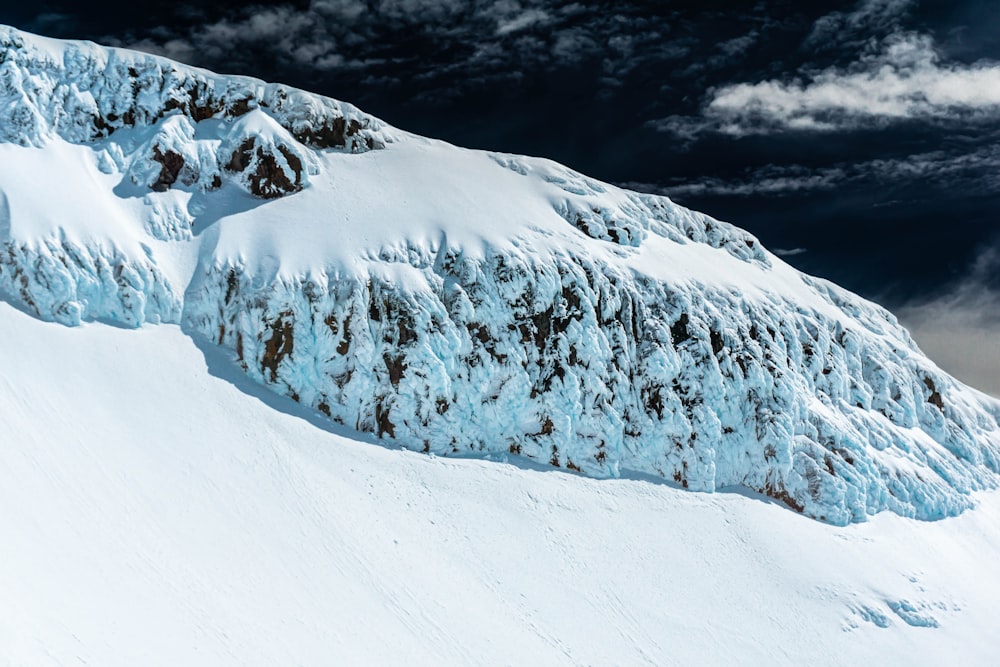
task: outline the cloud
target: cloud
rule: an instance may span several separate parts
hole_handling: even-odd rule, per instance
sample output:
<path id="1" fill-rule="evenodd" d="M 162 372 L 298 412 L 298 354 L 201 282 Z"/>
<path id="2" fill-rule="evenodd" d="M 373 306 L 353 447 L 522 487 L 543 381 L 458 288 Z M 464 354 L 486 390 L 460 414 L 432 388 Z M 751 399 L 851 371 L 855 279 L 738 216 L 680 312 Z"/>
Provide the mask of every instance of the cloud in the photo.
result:
<path id="1" fill-rule="evenodd" d="M 679 141 L 678 150 L 686 150 L 690 145 L 704 134 L 718 132 L 717 123 L 713 120 L 699 116 L 670 115 L 666 117 L 647 121 L 645 125 L 660 132 L 674 135 Z"/>
<path id="2" fill-rule="evenodd" d="M 611 13 L 597 6 L 548 0 L 313 0 L 299 5 L 247 5 L 210 20 L 192 19 L 179 28 L 166 26 L 101 41 L 163 55 L 188 63 L 222 71 L 279 76 L 290 70 L 305 78 L 311 74 L 335 76 L 349 69 L 354 83 L 387 79 L 420 84 L 412 95 L 434 105 L 488 85 L 504 85 L 567 68 L 593 67 L 597 95 L 619 86 L 631 75 L 655 69 L 655 64 L 686 57 L 697 39 L 688 34 L 672 37 L 674 14 L 666 12 L 648 12 L 638 5 L 624 4 Z M 726 48 L 742 49 L 745 39 Z"/>
<path id="3" fill-rule="evenodd" d="M 59 12 L 43 12 L 35 17 L 27 26 L 29 30 L 43 34 L 48 34 L 54 32 L 62 32 L 73 28 L 76 23 L 76 19 L 70 14 Z"/>
<path id="4" fill-rule="evenodd" d="M 782 257 L 791 257 L 801 255 L 809 251 L 805 248 L 797 247 L 792 249 L 775 248 L 771 251 L 776 255 Z"/>
<path id="5" fill-rule="evenodd" d="M 200 24 L 186 34 L 175 34 L 165 27 L 156 30 L 149 36 L 122 45 L 197 64 L 206 61 L 213 63 L 226 62 L 238 64 L 262 49 L 277 56 L 286 63 L 320 69 L 344 62 L 344 57 L 341 51 L 341 37 L 347 30 L 350 20 L 357 17 L 356 6 L 350 2 L 326 2 L 315 2 L 309 10 L 303 11 L 287 6 L 265 7 L 253 7 L 240 14 L 209 23 Z M 340 30 L 330 30 L 333 25 L 341 26 Z"/>
<path id="6" fill-rule="evenodd" d="M 546 11 L 539 9 L 530 9 L 523 12 L 510 18 L 502 18 L 498 20 L 498 24 L 496 30 L 496 34 L 503 35 L 524 30 L 524 29 L 549 22 L 550 17 Z"/>
<path id="7" fill-rule="evenodd" d="M 751 48 L 758 41 L 760 34 L 757 30 L 754 30 L 742 36 L 720 43 L 718 47 L 725 55 L 731 58 L 739 56 L 743 54 Z"/>
<path id="8" fill-rule="evenodd" d="M 804 44 L 806 48 L 823 51 L 848 45 L 859 45 L 869 40 L 874 36 L 883 36 L 897 31 L 903 19 L 915 3 L 915 0 L 862 0 L 851 12 L 833 12 L 822 17 L 816 21 Z"/>
<path id="9" fill-rule="evenodd" d="M 798 165 L 780 166 L 771 165 L 750 171 L 744 178 L 729 180 L 716 177 L 712 177 L 681 183 L 665 188 L 668 195 L 682 200 L 692 197 L 717 196 L 744 197 L 768 195 L 777 196 L 833 189 L 846 180 L 847 175 L 843 169 L 839 167 L 812 170 Z"/>
<path id="10" fill-rule="evenodd" d="M 809 167 L 797 164 L 773 165 L 747 170 L 743 175 L 733 178 L 707 177 L 664 185 L 638 182 L 618 183 L 621 187 L 670 196 L 682 201 L 694 197 L 729 197 L 786 196 L 834 190 L 852 184 L 881 184 L 887 186 L 903 183 L 945 189 L 960 190 L 968 196 L 1000 194 L 1000 143 L 986 140 L 985 145 L 972 150 L 960 145 L 953 149 L 911 154 L 904 157 L 867 160 L 850 163 L 845 162 L 823 167 Z"/>
<path id="11" fill-rule="evenodd" d="M 1000 119 L 1000 63 L 986 61 L 970 65 L 942 63 L 930 37 L 911 33 L 892 35 L 877 53 L 866 55 L 848 69 L 832 68 L 817 72 L 805 80 L 782 81 L 772 80 L 723 86 L 713 92 L 704 112 L 724 133 L 751 134 L 785 129 L 830 130 L 875 126 L 899 120 L 968 120 L 978 118 Z"/>
<path id="12" fill-rule="evenodd" d="M 966 383 L 1000 398 L 1000 291 L 997 287 L 996 277 L 1000 271 L 1000 249 L 992 248 L 983 252 L 973 265 L 966 278 L 949 291 L 936 298 L 904 305 L 895 312 L 922 350 L 944 369 Z"/>
<path id="13" fill-rule="evenodd" d="M 915 121 L 943 124 L 963 124 L 1000 121 L 1000 62 L 985 60 L 970 64 L 945 61 L 929 35 L 897 31 L 878 41 L 868 40 L 860 56 L 848 65 L 814 69 L 804 66 L 795 77 L 746 83 L 731 83 L 711 89 L 704 102 L 699 116 L 672 116 L 652 121 L 650 126 L 690 142 L 707 133 L 737 136 L 768 134 L 791 131 L 826 132 L 879 128 L 902 122 Z M 887 15 L 900 11 L 911 3 L 900 0 L 873 0 L 864 7 L 871 5 Z M 839 17 L 834 23 L 850 25 L 868 15 L 862 12 Z M 834 29 L 829 24 L 822 31 Z"/>

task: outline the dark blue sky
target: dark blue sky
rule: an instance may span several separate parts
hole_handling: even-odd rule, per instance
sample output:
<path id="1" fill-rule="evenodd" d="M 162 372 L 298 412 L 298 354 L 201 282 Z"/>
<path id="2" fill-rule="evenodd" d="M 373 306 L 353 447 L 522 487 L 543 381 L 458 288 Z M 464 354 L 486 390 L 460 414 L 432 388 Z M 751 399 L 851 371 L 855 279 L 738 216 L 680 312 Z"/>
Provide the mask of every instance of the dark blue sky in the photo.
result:
<path id="1" fill-rule="evenodd" d="M 347 100 L 401 128 L 468 146 L 548 157 L 603 180 L 670 195 L 678 201 L 749 229 L 796 266 L 911 314 L 924 306 L 962 303 L 962 318 L 1000 322 L 1000 219 L 1000 3 L 984 0 L 864 0 L 844 2 L 561 2 L 553 0 L 321 0 L 297 2 L 49 2 L 0 4 L 0 22 L 56 37 L 84 38 L 156 52 L 196 65 L 280 81 Z"/>

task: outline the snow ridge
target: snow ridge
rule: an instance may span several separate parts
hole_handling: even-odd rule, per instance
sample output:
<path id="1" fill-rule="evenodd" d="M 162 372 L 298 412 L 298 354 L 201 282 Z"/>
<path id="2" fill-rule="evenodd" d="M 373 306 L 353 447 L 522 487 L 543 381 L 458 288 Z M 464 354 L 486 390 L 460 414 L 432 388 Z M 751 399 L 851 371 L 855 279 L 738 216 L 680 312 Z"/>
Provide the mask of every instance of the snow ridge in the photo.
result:
<path id="1" fill-rule="evenodd" d="M 105 137 L 124 127 L 147 126 L 176 111 L 196 122 L 214 117 L 235 118 L 257 108 L 266 108 L 273 119 L 303 142 L 315 148 L 333 148 L 359 152 L 382 147 L 394 139 L 384 131 L 383 124 L 348 104 L 309 94 L 299 90 L 246 77 L 222 77 L 203 70 L 181 66 L 163 58 L 81 42 L 62 42 L 37 37 L 0 25 L 0 138 L 20 145 L 39 145 L 54 135 L 71 142 L 86 142 Z"/>
<path id="2" fill-rule="evenodd" d="M 400 132 L 346 104 L 254 79 L 223 77 L 141 54 L 72 42 L 56 42 L 2 28 L 0 45 L 0 154 L 18 169 L 0 168 L 0 292 L 38 316 L 70 325 L 101 318 L 131 326 L 167 321 L 227 349 L 251 377 L 345 425 L 423 451 L 444 454 L 475 452 L 524 456 L 601 478 L 645 472 L 702 492 L 737 486 L 767 494 L 809 516 L 836 524 L 854 523 L 883 510 L 929 520 L 954 515 L 972 506 L 971 492 L 996 486 L 1000 462 L 1000 405 L 955 381 L 924 357 L 890 313 L 826 282 L 801 275 L 769 253 L 748 233 L 658 197 L 619 190 L 545 160 L 468 151 Z M 66 190 L 83 181 L 72 215 L 32 191 L 58 162 Z"/>

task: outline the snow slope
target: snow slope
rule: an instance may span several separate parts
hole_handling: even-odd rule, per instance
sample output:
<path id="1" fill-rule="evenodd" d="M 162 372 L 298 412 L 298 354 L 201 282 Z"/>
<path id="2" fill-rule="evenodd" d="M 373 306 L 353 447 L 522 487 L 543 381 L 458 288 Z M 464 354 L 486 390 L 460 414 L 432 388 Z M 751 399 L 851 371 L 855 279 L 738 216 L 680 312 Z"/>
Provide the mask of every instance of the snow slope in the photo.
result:
<path id="1" fill-rule="evenodd" d="M 0 294 L 37 317 L 70 325 L 99 320 L 132 327 L 175 322 L 200 342 L 226 349 L 251 379 L 299 402 L 335 424 L 412 449 L 438 454 L 511 453 L 599 478 L 649 474 L 703 492 L 734 486 L 766 494 L 809 516 L 835 524 L 858 523 L 883 510 L 929 520 L 953 516 L 974 505 L 973 492 L 996 487 L 1000 460 L 1000 404 L 951 379 L 922 354 L 893 316 L 875 305 L 788 267 L 744 231 L 656 197 L 607 186 L 546 160 L 465 150 L 396 130 L 349 105 L 254 79 L 221 76 L 138 53 L 41 38 L 4 28 L 0 38 Z"/>
<path id="2" fill-rule="evenodd" d="M 225 355 L 206 343 L 201 350 L 173 324 L 130 330 L 95 323 L 73 329 L 45 323 L 0 302 L 0 444 L 0 597 L 0 665 L 545 664 L 698 665 L 995 664 L 1000 506 L 998 493 L 979 494 L 977 510 L 930 524 L 885 513 L 866 523 L 840 527 L 810 521 L 761 496 L 693 493 L 649 480 L 596 480 L 514 459 L 512 463 L 431 457 L 347 438 L 324 429 L 316 414 L 251 382 Z"/>

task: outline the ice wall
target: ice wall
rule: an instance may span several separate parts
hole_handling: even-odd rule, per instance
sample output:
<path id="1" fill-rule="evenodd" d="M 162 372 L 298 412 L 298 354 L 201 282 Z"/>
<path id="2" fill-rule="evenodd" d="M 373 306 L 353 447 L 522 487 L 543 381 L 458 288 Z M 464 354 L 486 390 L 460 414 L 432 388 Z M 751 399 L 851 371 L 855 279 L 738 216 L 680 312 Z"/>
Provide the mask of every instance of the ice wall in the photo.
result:
<path id="1" fill-rule="evenodd" d="M 826 282 L 803 276 L 767 253 L 749 233 L 658 197 L 622 191 L 543 160 L 473 152 L 410 137 L 343 103 L 253 79 L 222 77 L 143 54 L 44 40 L 3 28 L 0 32 L 0 139 L 23 164 L 0 165 L 0 294 L 40 317 L 70 325 L 97 318 L 129 326 L 171 321 L 225 349 L 253 379 L 318 411 L 334 422 L 428 453 L 510 453 L 600 478 L 643 472 L 700 492 L 737 486 L 766 494 L 811 517 L 842 525 L 884 510 L 927 520 L 956 514 L 972 505 L 971 491 L 996 486 L 1000 467 L 999 404 L 949 378 L 919 351 L 890 313 Z M 42 194 L 29 207 L 13 185 L 29 161 L 48 167 L 73 162 L 67 180 L 87 182 L 72 202 L 86 217 L 49 202 L 67 191 L 67 183 L 30 181 Z M 442 203 L 421 214 L 418 200 Z"/>

